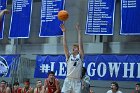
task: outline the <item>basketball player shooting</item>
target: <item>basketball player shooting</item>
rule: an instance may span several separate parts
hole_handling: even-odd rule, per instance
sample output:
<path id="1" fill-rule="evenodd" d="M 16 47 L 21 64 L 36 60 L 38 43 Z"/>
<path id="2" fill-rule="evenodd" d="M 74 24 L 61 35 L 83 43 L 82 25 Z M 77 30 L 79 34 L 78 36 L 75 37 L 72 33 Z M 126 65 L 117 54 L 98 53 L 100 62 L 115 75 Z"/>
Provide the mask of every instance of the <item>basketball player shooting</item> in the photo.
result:
<path id="1" fill-rule="evenodd" d="M 68 48 L 66 40 L 66 32 L 67 32 L 65 27 L 63 23 L 61 26 L 60 24 L 60 27 L 63 32 L 63 42 L 64 52 L 66 57 L 67 69 L 67 75 L 62 88 L 62 93 L 81 93 L 81 77 L 83 61 L 84 54 L 83 45 L 81 34 L 81 29 L 80 31 L 79 25 L 76 25 L 76 30 L 78 33 L 78 44 L 74 44 L 72 47 L 72 52 L 70 55 Z"/>

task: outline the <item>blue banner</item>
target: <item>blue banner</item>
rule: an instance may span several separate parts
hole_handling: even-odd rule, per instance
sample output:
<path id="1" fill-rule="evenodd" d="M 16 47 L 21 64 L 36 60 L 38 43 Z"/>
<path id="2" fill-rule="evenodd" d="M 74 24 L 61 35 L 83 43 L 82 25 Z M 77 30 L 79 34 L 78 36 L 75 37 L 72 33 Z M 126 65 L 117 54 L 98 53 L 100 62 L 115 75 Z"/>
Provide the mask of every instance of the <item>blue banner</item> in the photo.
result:
<path id="1" fill-rule="evenodd" d="M 130 81 L 140 81 L 140 55 L 85 55 L 83 67 L 84 65 L 87 69 L 87 74 L 90 76 L 91 80 L 107 80 Z M 66 67 L 65 56 L 63 55 L 48 55 L 44 56 L 38 55 L 36 59 L 36 65 L 35 70 L 34 77 L 39 78 L 46 78 L 49 71 L 54 71 L 57 78 L 62 79 L 64 79 L 66 76 Z"/>
<path id="2" fill-rule="evenodd" d="M 36 64 L 34 77 L 39 78 L 46 78 L 47 77 L 47 73 L 50 71 L 55 71 L 56 75 L 57 74 L 59 73 L 60 74 L 56 76 L 59 78 L 65 78 L 66 74 L 66 67 L 65 60 L 65 56 L 61 55 L 50 55 L 44 56 L 38 55 L 36 59 Z"/>
<path id="3" fill-rule="evenodd" d="M 16 61 L 17 61 L 17 60 L 19 57 L 19 55 L 0 55 L 0 77 L 10 77 L 11 69 L 12 64 Z M 14 70 L 15 70 L 15 69 L 14 68 Z"/>
<path id="4" fill-rule="evenodd" d="M 65 0 L 42 0 L 41 16 L 41 25 L 40 30 L 39 37 L 45 37 L 58 36 L 62 36 L 63 34 L 63 33 L 60 28 L 60 24 L 64 23 L 63 22 L 58 20 L 58 19 L 57 15 L 59 11 L 64 9 L 64 6 Z"/>
<path id="5" fill-rule="evenodd" d="M 6 17 L 3 17 L 1 21 L 0 19 L 0 39 L 3 39 L 4 26 L 4 18 Z M 0 11 L 6 9 L 7 1 L 8 0 L 0 0 Z"/>
<path id="6" fill-rule="evenodd" d="M 12 5 L 12 9 L 11 24 L 9 33 L 9 37 L 12 38 L 29 38 L 30 30 L 30 22 L 31 18 L 32 6 L 32 2 L 33 4 L 32 0 L 13 0 L 12 3 L 13 1 Z"/>
<path id="7" fill-rule="evenodd" d="M 120 34 L 123 35 L 140 35 L 140 23 L 139 21 L 140 17 L 139 19 L 140 15 L 140 0 L 121 0 L 121 29 Z"/>
<path id="8" fill-rule="evenodd" d="M 113 35 L 114 23 L 114 19 L 115 5 L 115 1 L 117 0 L 88 0 L 88 12 L 87 17 L 86 28 L 86 32 L 84 33 L 91 35 Z"/>

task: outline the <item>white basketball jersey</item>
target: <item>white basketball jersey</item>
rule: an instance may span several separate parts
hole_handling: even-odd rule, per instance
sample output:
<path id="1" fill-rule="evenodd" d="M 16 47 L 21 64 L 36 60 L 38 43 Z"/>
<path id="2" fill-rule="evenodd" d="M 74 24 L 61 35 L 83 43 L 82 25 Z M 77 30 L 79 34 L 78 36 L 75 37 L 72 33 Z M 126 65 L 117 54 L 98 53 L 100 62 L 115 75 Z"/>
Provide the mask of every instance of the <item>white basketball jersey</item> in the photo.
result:
<path id="1" fill-rule="evenodd" d="M 76 55 L 76 57 L 75 57 L 71 54 L 67 62 L 67 77 L 78 79 L 82 78 L 81 77 L 82 69 L 82 65 L 83 65 L 82 61 L 80 57 L 80 54 Z"/>

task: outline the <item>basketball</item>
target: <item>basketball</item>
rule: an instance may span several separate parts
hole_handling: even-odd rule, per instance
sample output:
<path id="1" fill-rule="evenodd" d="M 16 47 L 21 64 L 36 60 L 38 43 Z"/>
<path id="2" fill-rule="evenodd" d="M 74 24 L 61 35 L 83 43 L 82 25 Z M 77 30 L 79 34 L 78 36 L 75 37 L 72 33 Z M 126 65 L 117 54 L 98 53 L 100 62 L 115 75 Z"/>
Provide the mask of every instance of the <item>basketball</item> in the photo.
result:
<path id="1" fill-rule="evenodd" d="M 68 19 L 69 15 L 67 11 L 66 10 L 62 10 L 58 12 L 58 19 L 61 21 L 66 21 Z"/>

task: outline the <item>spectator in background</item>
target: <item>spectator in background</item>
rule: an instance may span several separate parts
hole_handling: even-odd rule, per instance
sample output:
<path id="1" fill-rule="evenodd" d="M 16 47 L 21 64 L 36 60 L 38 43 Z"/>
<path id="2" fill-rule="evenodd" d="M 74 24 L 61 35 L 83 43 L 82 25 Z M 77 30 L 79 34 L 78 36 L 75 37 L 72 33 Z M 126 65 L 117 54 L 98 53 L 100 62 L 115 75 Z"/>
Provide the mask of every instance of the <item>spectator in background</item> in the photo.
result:
<path id="1" fill-rule="evenodd" d="M 45 93 L 45 90 L 43 84 L 42 86 L 42 81 L 41 80 L 37 80 L 36 83 L 36 88 L 34 89 L 34 93 Z"/>
<path id="2" fill-rule="evenodd" d="M 131 93 L 140 93 L 140 83 L 136 83 L 135 88 L 135 90 Z"/>
<path id="3" fill-rule="evenodd" d="M 44 83 L 45 93 L 61 93 L 60 85 L 58 80 L 59 79 L 55 78 L 55 73 L 52 71 L 51 70 L 48 74 L 48 78 L 44 80 L 46 81 Z"/>
<path id="4" fill-rule="evenodd" d="M 14 82 L 12 90 L 12 93 L 21 93 L 22 89 L 23 88 L 19 87 L 19 82 L 17 81 L 15 82 Z"/>
<path id="5" fill-rule="evenodd" d="M 24 88 L 23 86 L 21 93 L 33 93 L 33 89 L 30 85 L 30 81 L 29 80 L 25 80 L 24 84 Z"/>
<path id="6" fill-rule="evenodd" d="M 105 93 L 121 93 L 123 92 L 119 91 L 119 86 L 117 82 L 112 82 L 111 85 L 111 90 L 109 90 Z"/>
<path id="7" fill-rule="evenodd" d="M 11 91 L 10 87 L 7 87 L 7 82 L 4 80 L 2 80 L 0 84 L 0 93 L 11 93 Z"/>

